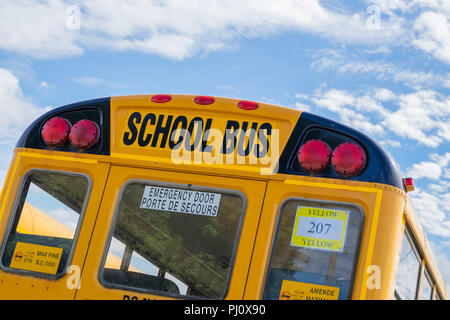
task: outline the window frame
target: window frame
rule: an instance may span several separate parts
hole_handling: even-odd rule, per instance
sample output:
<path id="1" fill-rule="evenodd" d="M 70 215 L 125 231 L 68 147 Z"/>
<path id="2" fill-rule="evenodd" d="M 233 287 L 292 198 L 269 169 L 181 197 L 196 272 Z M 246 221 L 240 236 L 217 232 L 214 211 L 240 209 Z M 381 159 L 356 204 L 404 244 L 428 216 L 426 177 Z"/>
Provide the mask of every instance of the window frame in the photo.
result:
<path id="1" fill-rule="evenodd" d="M 283 210 L 287 203 L 291 201 L 301 201 L 306 202 L 306 205 L 322 204 L 331 205 L 336 205 L 341 208 L 338 209 L 352 207 L 359 213 L 361 219 L 356 240 L 356 242 L 354 260 L 352 264 L 352 273 L 349 278 L 350 283 L 348 295 L 345 300 L 351 299 L 353 292 L 356 277 L 357 267 L 361 250 L 361 243 L 366 216 L 364 209 L 359 205 L 355 203 L 334 201 L 330 200 L 316 199 L 297 197 L 288 197 L 282 202 L 278 210 L 277 220 L 275 224 L 275 231 L 271 243 L 270 252 L 266 269 L 265 271 L 264 280 L 261 293 L 261 297 L 263 300 L 267 288 L 270 271 L 272 267 L 274 253 L 276 244 L 280 230 L 280 226 Z"/>
<path id="2" fill-rule="evenodd" d="M 191 184 L 153 180 L 135 178 L 126 181 L 121 187 L 117 200 L 115 204 L 114 213 L 106 240 L 100 265 L 97 274 L 97 279 L 102 286 L 109 289 L 118 289 L 127 291 L 168 297 L 172 297 L 178 299 L 207 300 L 224 300 L 228 294 L 229 289 L 233 275 L 236 257 L 241 238 L 243 225 L 246 215 L 248 200 L 244 193 L 238 190 L 196 185 Z M 219 192 L 223 194 L 233 194 L 239 196 L 242 200 L 242 205 L 239 222 L 237 225 L 235 240 L 232 252 L 231 251 L 230 268 L 227 277 L 227 281 L 223 291 L 223 295 L 217 298 L 210 298 L 199 296 L 191 295 L 175 294 L 164 291 L 139 287 L 135 287 L 106 281 L 103 276 L 103 271 L 105 268 L 106 261 L 115 231 L 120 208 L 126 188 L 130 185 L 135 183 L 145 185 L 151 185 L 172 188 L 183 188 L 191 190 L 207 192 Z"/>
<path id="3" fill-rule="evenodd" d="M 435 286 L 435 283 L 430 271 L 426 264 L 424 260 L 422 260 L 423 264 L 421 268 L 420 290 L 418 290 L 417 297 L 416 301 L 417 300 L 432 300 L 433 295 Z M 424 281 L 427 281 L 430 287 L 430 293 L 428 298 L 424 299 L 422 299 L 422 291 L 424 286 L 423 285 Z"/>
<path id="4" fill-rule="evenodd" d="M 72 261 L 74 253 L 78 240 L 82 224 L 84 219 L 91 194 L 93 184 L 90 176 L 86 173 L 60 170 L 53 170 L 38 168 L 33 168 L 25 172 L 18 187 L 13 205 L 8 218 L 8 222 L 5 230 L 0 249 L 0 270 L 10 273 L 45 279 L 57 280 L 65 276 L 67 272 L 67 266 L 69 266 Z M 14 268 L 3 265 L 3 256 L 7 245 L 8 239 L 13 231 L 15 232 L 17 229 L 18 220 L 15 219 L 19 217 L 17 211 L 20 205 L 22 206 L 22 211 L 26 198 L 26 196 L 22 204 L 21 201 L 23 191 L 29 177 L 35 172 L 42 173 L 49 173 L 73 176 L 80 176 L 85 178 L 88 184 L 81 211 L 78 220 L 76 229 L 74 231 L 74 236 L 72 239 L 72 245 L 67 258 L 66 265 L 63 269 L 63 271 L 54 275 L 40 272 Z"/>
<path id="5" fill-rule="evenodd" d="M 421 284 L 423 273 L 424 268 L 426 264 L 424 259 L 413 233 L 411 229 L 406 222 L 405 225 L 401 241 L 405 237 L 412 249 L 412 250 L 418 261 L 419 266 L 417 275 L 414 295 L 414 299 L 405 299 L 401 296 L 397 290 L 398 269 L 400 268 L 400 258 L 398 263 L 397 270 L 395 276 L 394 295 L 397 300 L 403 300 L 407 301 L 408 300 L 414 301 L 420 299 Z M 402 243 L 399 249 L 399 258 L 401 255 L 403 248 Z M 434 280 L 432 277 L 433 284 L 434 286 Z"/>

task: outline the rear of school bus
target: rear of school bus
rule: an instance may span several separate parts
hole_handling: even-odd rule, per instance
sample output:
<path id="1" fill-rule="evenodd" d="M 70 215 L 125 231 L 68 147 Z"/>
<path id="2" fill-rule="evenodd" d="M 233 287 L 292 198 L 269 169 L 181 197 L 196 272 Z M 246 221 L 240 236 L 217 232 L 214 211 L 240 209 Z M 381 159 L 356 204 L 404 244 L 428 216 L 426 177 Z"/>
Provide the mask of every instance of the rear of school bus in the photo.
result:
<path id="1" fill-rule="evenodd" d="M 405 223 L 403 214 L 407 198 L 396 165 L 381 148 L 365 135 L 334 122 L 305 112 L 266 104 L 233 99 L 178 95 L 143 95 L 92 100 L 55 109 L 35 121 L 24 133 L 17 145 L 1 196 L 0 207 L 0 299 L 171 299 L 198 298 L 221 299 L 393 299 L 400 246 Z"/>

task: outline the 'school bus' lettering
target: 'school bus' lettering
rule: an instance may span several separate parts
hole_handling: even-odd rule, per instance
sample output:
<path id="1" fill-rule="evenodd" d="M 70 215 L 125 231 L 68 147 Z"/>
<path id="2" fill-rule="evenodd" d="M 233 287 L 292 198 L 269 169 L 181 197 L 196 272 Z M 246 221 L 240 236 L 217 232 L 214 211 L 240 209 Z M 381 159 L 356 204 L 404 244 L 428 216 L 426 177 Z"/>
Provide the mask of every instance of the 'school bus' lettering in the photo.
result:
<path id="1" fill-rule="evenodd" d="M 236 151 L 239 156 L 249 156 L 250 154 L 258 158 L 262 158 L 266 156 L 270 147 L 270 141 L 269 137 L 272 133 L 272 125 L 267 122 L 262 123 L 245 121 L 228 120 L 224 128 L 215 128 L 213 124 L 213 118 L 194 117 L 189 122 L 186 116 L 182 115 L 177 116 L 171 115 L 148 113 L 144 115 L 139 112 L 133 112 L 129 117 L 127 123 L 128 128 L 123 135 L 123 141 L 124 145 L 129 146 L 136 144 L 140 147 L 159 148 L 163 149 L 167 146 L 171 149 L 175 149 L 183 148 L 188 151 L 197 151 L 210 153 L 217 152 L 221 154 L 229 154 Z M 223 138 L 220 144 L 220 151 L 213 149 L 213 145 L 208 144 L 210 133 L 215 129 L 222 133 Z"/>

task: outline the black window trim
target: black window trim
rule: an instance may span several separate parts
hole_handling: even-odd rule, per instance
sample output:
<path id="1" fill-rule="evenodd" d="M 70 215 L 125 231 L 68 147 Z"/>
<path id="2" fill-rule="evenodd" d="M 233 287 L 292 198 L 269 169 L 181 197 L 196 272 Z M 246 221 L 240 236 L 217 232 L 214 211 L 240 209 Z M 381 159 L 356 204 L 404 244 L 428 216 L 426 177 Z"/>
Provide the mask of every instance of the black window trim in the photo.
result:
<path id="1" fill-rule="evenodd" d="M 67 267 L 70 266 L 72 261 L 74 252 L 78 241 L 80 230 L 83 224 L 84 218 L 91 194 L 93 184 L 90 176 L 86 173 L 61 170 L 54 170 L 38 168 L 33 168 L 24 173 L 22 178 L 18 190 L 17 188 L 16 197 L 12 209 L 9 214 L 8 222 L 4 234 L 0 250 L 0 269 L 6 272 L 39 278 L 57 280 L 65 276 L 67 272 Z M 18 213 L 17 210 L 19 207 L 21 200 L 22 193 L 27 182 L 27 178 L 35 172 L 48 173 L 81 176 L 87 179 L 88 185 L 83 204 L 72 241 L 72 246 L 67 258 L 66 265 L 62 272 L 54 275 L 40 272 L 13 268 L 8 267 L 3 265 L 3 256 L 10 233 L 16 230 L 11 230 L 15 224 L 15 220 Z"/>
<path id="2" fill-rule="evenodd" d="M 411 247 L 413 252 L 418 260 L 419 266 L 416 281 L 415 291 L 413 300 L 419 300 L 420 296 L 420 289 L 422 276 L 424 267 L 427 263 L 424 263 L 424 259 L 413 233 L 407 222 L 405 222 L 404 230 L 402 237 L 405 237 Z M 397 292 L 396 286 L 398 274 L 397 270 L 396 275 L 394 290 L 394 295 L 401 300 L 403 300 L 402 296 Z M 402 245 L 399 249 L 400 255 L 402 250 Z M 397 268 L 398 269 L 400 264 L 400 260 Z M 432 280 L 434 284 L 434 279 L 432 279 Z"/>
<path id="3" fill-rule="evenodd" d="M 240 220 L 238 224 L 234 246 L 232 252 L 227 282 L 224 289 L 224 294 L 220 297 L 212 299 L 213 300 L 223 300 L 227 297 L 231 281 L 233 275 L 237 252 L 239 247 L 242 233 L 242 229 L 245 219 L 247 208 L 247 198 L 243 192 L 238 190 L 204 186 L 182 183 L 170 182 L 154 180 L 140 179 L 135 178 L 127 181 L 122 185 L 119 195 L 115 204 L 114 213 L 109 232 L 105 243 L 99 270 L 98 271 L 98 280 L 102 286 L 108 289 L 116 289 L 160 296 L 170 297 L 178 299 L 201 300 L 212 300 L 211 299 L 199 296 L 192 296 L 180 294 L 172 294 L 165 291 L 135 287 L 112 283 L 107 281 L 103 278 L 103 272 L 107 257 L 114 234 L 121 202 L 126 188 L 130 185 L 136 183 L 146 185 L 151 185 L 175 188 L 190 188 L 190 190 L 202 191 L 213 192 L 211 191 L 221 192 L 224 194 L 233 194 L 239 196 L 243 202 L 240 216 Z"/>
<path id="4" fill-rule="evenodd" d="M 426 300 L 421 298 L 423 286 L 423 281 L 427 281 L 430 286 L 431 290 L 430 291 L 430 295 L 427 300 L 432 300 L 433 295 L 435 286 L 434 280 L 428 267 L 427 267 L 425 259 L 422 259 L 422 268 L 421 273 L 420 290 L 417 296 L 419 301 L 420 300 Z"/>
<path id="5" fill-rule="evenodd" d="M 355 254 L 352 269 L 352 273 L 350 277 L 350 281 L 348 297 L 346 299 L 351 299 L 353 292 L 356 275 L 357 267 L 359 260 L 361 245 L 362 236 L 365 223 L 365 219 L 366 215 L 362 207 L 356 203 L 344 202 L 311 198 L 295 197 L 289 197 L 284 200 L 279 207 L 278 212 L 277 220 L 275 224 L 275 232 L 274 232 L 270 249 L 270 254 L 268 259 L 264 277 L 264 281 L 259 299 L 263 299 L 266 291 L 269 277 L 269 272 L 272 266 L 273 256 L 274 254 L 276 241 L 278 237 L 282 212 L 286 204 L 291 201 L 301 201 L 309 203 L 325 204 L 336 205 L 342 207 L 351 207 L 355 209 L 359 212 L 361 219 L 360 225 L 358 230 L 357 241 L 355 248 L 356 253 Z"/>

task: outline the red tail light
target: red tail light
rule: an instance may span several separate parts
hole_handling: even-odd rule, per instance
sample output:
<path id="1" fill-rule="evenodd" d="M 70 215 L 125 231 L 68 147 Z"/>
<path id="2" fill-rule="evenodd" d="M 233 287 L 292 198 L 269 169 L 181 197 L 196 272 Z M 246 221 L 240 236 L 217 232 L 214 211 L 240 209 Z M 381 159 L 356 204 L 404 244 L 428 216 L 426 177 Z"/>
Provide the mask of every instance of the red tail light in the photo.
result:
<path id="1" fill-rule="evenodd" d="M 341 144 L 333 151 L 331 159 L 333 167 L 337 173 L 343 176 L 353 176 L 359 174 L 364 168 L 366 161 L 366 155 L 363 149 L 358 145 L 354 143 L 350 142 L 346 142 Z"/>
<path id="2" fill-rule="evenodd" d="M 414 183 L 413 178 L 404 178 L 403 181 L 404 187 L 406 192 L 410 192 L 415 190 L 415 186 Z"/>
<path id="3" fill-rule="evenodd" d="M 169 95 L 159 94 L 161 95 L 156 95 L 151 98 L 151 101 L 157 103 L 165 103 L 170 101 L 171 100 L 171 96 Z"/>
<path id="4" fill-rule="evenodd" d="M 330 161 L 331 153 L 331 149 L 328 144 L 321 140 L 316 139 L 312 139 L 303 144 L 300 149 L 298 153 L 298 160 L 300 164 L 305 170 L 313 172 L 317 172 L 325 169 L 329 165 Z"/>
<path id="5" fill-rule="evenodd" d="M 99 140 L 100 132 L 99 128 L 96 123 L 90 120 L 84 119 L 74 124 L 71 130 L 69 138 L 72 145 L 76 148 L 82 150 L 89 148 L 95 144 Z"/>
<path id="6" fill-rule="evenodd" d="M 215 99 L 213 97 L 207 96 L 199 96 L 194 99 L 195 104 L 196 103 L 202 105 L 207 105 L 211 104 L 215 102 Z"/>
<path id="7" fill-rule="evenodd" d="M 245 110 L 253 110 L 258 108 L 259 107 L 258 103 L 251 101 L 241 101 L 238 103 L 238 107 Z"/>
<path id="8" fill-rule="evenodd" d="M 70 122 L 66 119 L 61 117 L 53 117 L 46 122 L 42 128 L 41 135 L 43 140 L 46 145 L 53 148 L 59 146 L 63 144 L 68 140 L 70 131 L 71 131 L 71 126 Z"/>

